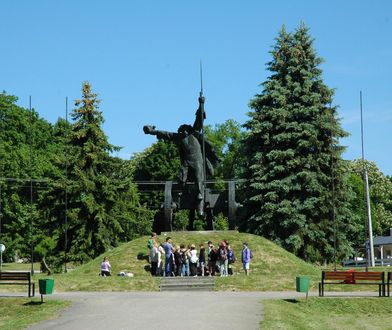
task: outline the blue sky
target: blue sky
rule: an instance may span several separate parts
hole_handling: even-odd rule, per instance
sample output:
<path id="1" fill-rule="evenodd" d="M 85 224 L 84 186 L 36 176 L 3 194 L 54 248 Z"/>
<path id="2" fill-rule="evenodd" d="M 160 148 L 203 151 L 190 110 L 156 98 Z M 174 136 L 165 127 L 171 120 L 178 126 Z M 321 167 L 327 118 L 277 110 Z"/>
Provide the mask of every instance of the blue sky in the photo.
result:
<path id="1" fill-rule="evenodd" d="M 292 32 L 303 20 L 315 39 L 315 49 L 326 62 L 322 65 L 324 80 L 329 87 L 336 89 L 334 104 L 338 105 L 343 127 L 352 135 L 340 142 L 348 147 L 343 158 L 353 159 L 361 157 L 359 93 L 362 89 L 365 130 L 365 157 L 375 162 L 385 174 L 392 175 L 391 137 L 392 107 L 392 2 L 387 0 L 369 1 L 304 1 L 203 1 L 98 1 L 2 0 L 0 5 L 1 57 L 0 89 L 19 97 L 18 105 L 27 107 L 30 94 L 33 106 L 42 117 L 53 123 L 65 113 L 65 96 L 72 100 L 80 98 L 82 81 L 89 81 L 102 100 L 101 106 L 105 119 L 104 129 L 111 143 L 124 147 L 117 155 L 127 159 L 135 152 L 141 151 L 155 141 L 154 137 L 145 135 L 142 130 L 143 124 L 153 124 L 163 130 L 176 130 L 180 124 L 193 122 L 200 85 L 199 76 L 199 61 L 203 61 L 204 92 L 206 99 L 207 124 L 221 123 L 231 117 L 241 123 L 246 122 L 249 100 L 261 90 L 259 86 L 268 76 L 265 65 L 270 59 L 269 52 L 282 25 Z"/>

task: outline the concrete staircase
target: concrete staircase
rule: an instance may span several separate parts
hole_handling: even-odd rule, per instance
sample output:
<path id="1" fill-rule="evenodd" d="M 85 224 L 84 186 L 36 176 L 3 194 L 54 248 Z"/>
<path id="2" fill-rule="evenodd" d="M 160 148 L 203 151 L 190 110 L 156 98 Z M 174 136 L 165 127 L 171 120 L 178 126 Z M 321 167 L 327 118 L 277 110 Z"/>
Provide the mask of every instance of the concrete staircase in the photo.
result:
<path id="1" fill-rule="evenodd" d="M 160 285 L 160 291 L 214 291 L 214 277 L 204 277 L 200 276 L 196 277 L 189 277 L 185 276 L 183 277 L 162 277 Z"/>

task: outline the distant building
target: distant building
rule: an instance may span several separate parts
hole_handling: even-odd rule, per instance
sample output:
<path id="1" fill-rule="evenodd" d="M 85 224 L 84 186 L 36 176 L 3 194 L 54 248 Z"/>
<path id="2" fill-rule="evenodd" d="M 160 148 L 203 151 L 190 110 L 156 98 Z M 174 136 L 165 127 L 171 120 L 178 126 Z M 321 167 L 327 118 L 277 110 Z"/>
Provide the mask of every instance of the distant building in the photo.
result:
<path id="1" fill-rule="evenodd" d="M 373 240 L 375 251 L 375 258 L 383 260 L 384 259 L 391 259 L 391 263 L 390 261 L 389 264 L 392 264 L 392 227 L 390 230 L 390 235 L 388 236 L 375 236 Z"/>
<path id="2" fill-rule="evenodd" d="M 389 236 L 373 236 L 373 242 L 375 258 L 375 262 L 376 266 L 392 266 L 392 227 L 390 230 Z M 343 266 L 348 267 L 364 267 L 367 263 L 366 256 L 365 258 L 361 257 L 353 257 L 355 258 L 343 261 Z M 359 247 L 359 251 L 363 251 L 365 256 L 368 254 L 366 252 L 369 248 L 369 243 L 367 240 L 360 249 Z"/>

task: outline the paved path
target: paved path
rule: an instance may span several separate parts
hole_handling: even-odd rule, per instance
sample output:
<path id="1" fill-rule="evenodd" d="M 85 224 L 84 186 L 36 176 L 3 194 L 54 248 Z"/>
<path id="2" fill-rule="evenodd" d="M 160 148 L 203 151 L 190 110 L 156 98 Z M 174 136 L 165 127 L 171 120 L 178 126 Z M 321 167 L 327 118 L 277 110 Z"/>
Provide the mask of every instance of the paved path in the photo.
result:
<path id="1" fill-rule="evenodd" d="M 61 298 L 73 301 L 72 307 L 61 313 L 59 318 L 45 322 L 30 328 L 31 329 L 117 329 L 144 329 L 153 330 L 157 329 L 164 330 L 185 329 L 189 330 L 198 329 L 260 329 L 259 323 L 262 319 L 262 306 L 260 302 L 260 295 L 253 293 L 187 292 L 136 292 L 132 293 L 78 293 L 56 294 L 51 298 Z"/>
<path id="2" fill-rule="evenodd" d="M 262 299 L 288 299 L 303 298 L 305 294 L 293 292 L 178 292 L 89 292 L 57 293 L 45 299 L 64 299 L 72 301 L 72 306 L 61 313 L 59 317 L 34 326 L 28 329 L 103 329 L 107 330 L 128 329 L 170 330 L 183 329 L 191 330 L 196 329 L 260 329 L 260 322 L 263 318 Z M 376 296 L 375 292 L 344 292 L 334 293 L 330 292 L 327 296 L 361 297 Z M 317 292 L 311 292 L 310 296 L 317 296 Z"/>

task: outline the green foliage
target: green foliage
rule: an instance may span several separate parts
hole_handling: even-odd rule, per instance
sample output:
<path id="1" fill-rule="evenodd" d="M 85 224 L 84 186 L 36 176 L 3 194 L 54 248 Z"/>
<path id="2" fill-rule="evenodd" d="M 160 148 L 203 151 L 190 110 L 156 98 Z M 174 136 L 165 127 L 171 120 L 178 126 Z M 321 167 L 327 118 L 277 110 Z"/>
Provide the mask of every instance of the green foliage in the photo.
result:
<path id="1" fill-rule="evenodd" d="M 389 229 L 392 228 L 392 183 L 389 177 L 385 176 L 378 168 L 374 162 L 365 161 L 365 165 L 361 160 L 355 160 L 348 163 L 348 170 L 351 176 L 351 186 L 354 194 L 351 207 L 351 213 L 358 217 L 357 226 L 361 234 L 356 241 L 358 245 L 364 243 L 367 237 L 365 223 L 367 223 L 367 213 L 365 201 L 363 174 L 364 165 L 366 166 L 368 174 L 369 188 L 373 228 L 374 235 L 389 235 Z"/>
<path id="2" fill-rule="evenodd" d="M 158 181 L 177 180 L 177 175 L 180 165 L 180 160 L 177 147 L 170 141 L 159 140 L 141 153 L 135 154 L 130 161 L 130 167 L 132 176 L 135 181 Z M 159 209 L 164 197 L 162 186 L 154 186 L 139 184 L 139 191 L 142 204 L 146 204 L 150 209 Z"/>
<path id="3" fill-rule="evenodd" d="M 46 187 L 46 181 L 41 179 L 53 171 L 54 167 L 50 160 L 50 156 L 55 150 L 51 147 L 53 138 L 51 125 L 46 121 L 40 118 L 35 110 L 30 111 L 17 105 L 17 97 L 8 95 L 4 91 L 0 96 L 0 175 L 1 226 L 0 231 L 2 235 L 1 240 L 8 247 L 3 259 L 11 261 L 15 256 L 24 257 L 31 255 L 31 246 L 36 244 L 42 235 L 39 231 L 33 229 L 41 224 L 40 211 L 37 205 L 42 192 Z M 31 186 L 33 194 L 30 199 Z"/>
<path id="4" fill-rule="evenodd" d="M 122 242 L 150 232 L 154 213 L 141 206 L 136 186 L 132 183 L 132 179 L 129 162 L 110 156 L 112 152 L 120 149 L 109 143 L 102 129 L 103 115 L 98 109 L 99 101 L 88 83 L 83 83 L 83 98 L 76 101 L 77 107 L 72 114 L 73 124 L 60 118 L 54 126 L 40 118 L 34 110 L 30 111 L 16 105 L 17 98 L 3 92 L 0 96 L 0 163 L 1 239 L 7 247 L 4 259 L 10 261 L 16 256 L 30 259 L 33 247 L 35 260 L 45 258 L 50 267 L 61 268 L 63 262 L 71 260 L 84 261 Z M 66 213 L 65 207 L 66 191 L 68 200 Z M 33 179 L 31 187 L 29 178 Z"/>
<path id="5" fill-rule="evenodd" d="M 206 125 L 205 130 L 206 137 L 211 143 L 221 161 L 215 172 L 214 179 L 233 179 L 239 177 L 243 167 L 244 162 L 243 155 L 240 151 L 241 147 L 241 142 L 245 136 L 245 132 L 241 130 L 241 125 L 232 119 L 230 119 L 221 124 L 217 124 L 213 127 Z"/>
<path id="6" fill-rule="evenodd" d="M 187 228 L 189 221 L 189 210 L 180 210 L 174 214 L 173 221 L 173 230 L 176 231 L 183 231 L 187 230 Z"/>
<path id="7" fill-rule="evenodd" d="M 348 198 L 341 154 L 344 148 L 339 145 L 339 139 L 347 135 L 342 129 L 338 120 L 336 106 L 331 106 L 333 93 L 322 81 L 322 73 L 319 66 L 322 61 L 317 55 L 307 28 L 302 24 L 294 33 L 287 33 L 283 27 L 271 52 L 272 59 L 267 66 L 272 75 L 262 84 L 263 90 L 249 103 L 252 110 L 249 114 L 250 118 L 244 125 L 248 130 L 245 142 L 245 155 L 247 160 L 244 177 L 247 181 L 247 196 L 245 208 L 248 212 L 244 228 L 273 240 L 294 253 L 308 260 L 329 260 L 333 259 L 334 228 L 335 224 L 339 253 L 341 258 L 352 252 L 346 234 L 351 228 L 348 208 Z M 336 223 L 332 220 L 335 209 Z"/>

